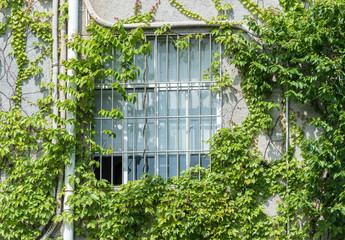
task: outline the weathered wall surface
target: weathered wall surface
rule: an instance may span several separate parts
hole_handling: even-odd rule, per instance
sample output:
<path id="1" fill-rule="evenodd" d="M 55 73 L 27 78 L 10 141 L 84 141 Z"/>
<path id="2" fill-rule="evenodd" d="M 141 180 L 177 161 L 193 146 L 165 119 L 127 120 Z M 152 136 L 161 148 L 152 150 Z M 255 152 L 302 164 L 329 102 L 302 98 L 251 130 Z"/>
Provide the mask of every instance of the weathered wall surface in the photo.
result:
<path id="1" fill-rule="evenodd" d="M 8 29 L 0 38 L 0 111 L 7 111 L 13 106 L 13 102 L 10 99 L 15 93 L 18 67 L 15 59 L 11 45 L 11 34 Z M 37 76 L 32 77 L 22 83 L 22 109 L 24 114 L 31 115 L 39 109 L 35 105 L 38 99 L 45 96 L 46 92 L 39 87 L 40 82 L 49 82 L 51 74 L 51 64 L 49 56 L 39 62 L 37 66 L 42 68 L 41 73 Z M 42 48 L 38 46 L 34 43 L 41 42 L 33 32 L 27 29 L 25 33 L 27 37 L 26 46 L 26 50 L 29 61 L 36 59 L 41 53 Z M 40 1 L 33 5 L 33 11 L 46 12 L 51 12 L 51 1 Z M 5 23 L 5 17 L 4 13 L 0 13 L 0 21 Z"/>

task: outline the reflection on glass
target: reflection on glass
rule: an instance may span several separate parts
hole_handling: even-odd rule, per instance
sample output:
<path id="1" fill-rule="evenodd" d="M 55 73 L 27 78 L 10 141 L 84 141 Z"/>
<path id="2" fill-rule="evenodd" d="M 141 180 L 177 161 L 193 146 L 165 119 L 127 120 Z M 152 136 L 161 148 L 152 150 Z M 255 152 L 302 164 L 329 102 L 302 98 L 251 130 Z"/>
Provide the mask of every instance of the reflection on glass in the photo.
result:
<path id="1" fill-rule="evenodd" d="M 186 170 L 187 169 L 186 166 L 186 154 L 179 154 L 179 174 L 182 175 L 181 172 Z"/>
<path id="2" fill-rule="evenodd" d="M 170 155 L 169 153 L 168 158 L 168 177 L 173 177 L 177 175 L 177 156 L 175 155 Z"/>
<path id="3" fill-rule="evenodd" d="M 201 115 L 210 115 L 211 113 L 211 108 L 210 104 L 211 96 L 210 98 L 211 91 L 209 90 L 201 90 L 201 106 L 200 104 Z"/>
<path id="4" fill-rule="evenodd" d="M 175 91 L 168 91 L 168 115 L 171 116 L 176 116 L 177 114 L 177 92 Z"/>
<path id="5" fill-rule="evenodd" d="M 161 82 L 166 82 L 166 59 L 167 55 L 166 50 L 166 39 L 165 37 L 163 38 L 159 38 L 158 41 L 158 62 L 157 60 L 158 66 L 158 81 Z"/>
<path id="6" fill-rule="evenodd" d="M 199 164 L 199 154 L 195 153 L 193 154 L 191 154 L 190 159 L 190 167 L 194 167 Z"/>
<path id="7" fill-rule="evenodd" d="M 190 80 L 193 81 L 199 81 L 199 40 L 193 39 L 191 39 L 190 42 L 191 46 L 189 50 L 190 50 Z"/>
<path id="8" fill-rule="evenodd" d="M 147 143 L 146 147 L 146 151 L 153 150 L 154 150 L 154 120 L 152 119 L 148 119 L 146 123 L 145 134 L 145 138 Z"/>
<path id="9" fill-rule="evenodd" d="M 98 133 L 98 134 L 94 136 L 94 141 L 95 139 L 96 144 L 100 145 L 100 137 L 102 133 L 101 132 L 101 120 L 95 120 L 95 129 Z"/>
<path id="10" fill-rule="evenodd" d="M 128 119 L 127 122 L 127 147 L 128 151 L 133 151 L 133 134 L 134 128 L 133 119 Z"/>
<path id="11" fill-rule="evenodd" d="M 144 123 L 144 119 L 137 119 L 135 123 L 135 150 L 138 151 L 143 151 L 144 149 L 144 140 L 143 131 Z"/>
<path id="12" fill-rule="evenodd" d="M 194 90 L 190 92 L 190 115 L 198 115 L 199 113 L 199 101 L 200 95 L 199 97 L 199 92 L 198 90 Z"/>
<path id="13" fill-rule="evenodd" d="M 136 78 L 136 82 L 140 82 L 139 83 L 143 82 L 144 73 L 145 69 L 145 56 L 143 55 L 135 55 L 134 61 L 134 65 L 136 66 L 140 73 L 137 79 Z"/>
<path id="14" fill-rule="evenodd" d="M 169 41 L 169 45 L 168 52 L 169 50 L 168 57 L 168 81 L 171 82 L 176 82 L 177 80 L 177 51 L 174 45 L 173 39 L 170 38 Z"/>
<path id="15" fill-rule="evenodd" d="M 112 136 L 108 134 L 102 133 L 102 143 L 103 148 L 107 149 L 111 149 L 112 147 Z M 105 130 L 113 130 L 112 127 L 112 120 L 102 120 L 102 132 Z"/>
<path id="16" fill-rule="evenodd" d="M 151 42 L 152 49 L 149 56 L 147 56 L 147 65 L 146 78 L 146 82 L 153 82 L 155 81 L 154 66 L 154 58 L 155 50 L 153 46 L 155 45 L 155 40 L 153 39 L 148 40 Z"/>
<path id="17" fill-rule="evenodd" d="M 133 157 L 134 156 L 130 155 L 128 157 L 128 179 L 129 181 L 133 181 L 133 171 L 134 173 L 133 168 Z"/>
<path id="18" fill-rule="evenodd" d="M 158 157 L 159 171 L 159 175 L 164 179 L 166 179 L 167 178 L 166 173 L 166 155 L 162 154 L 161 153 Z"/>
<path id="19" fill-rule="evenodd" d="M 210 127 L 211 119 L 209 118 L 202 118 L 201 121 L 201 149 L 204 150 L 209 150 L 209 145 L 206 141 L 210 139 L 210 129 L 211 131 Z"/>
<path id="20" fill-rule="evenodd" d="M 114 125 L 114 129 L 113 131 L 116 135 L 116 137 L 114 139 L 114 144 L 113 149 L 116 151 L 122 151 L 122 138 L 123 140 L 122 134 L 123 126 L 119 123 L 118 123 Z"/>
<path id="21" fill-rule="evenodd" d="M 97 118 L 98 116 L 99 111 L 102 109 L 101 106 L 101 92 L 100 90 L 96 91 L 95 96 L 95 101 L 94 99 L 96 111 L 94 113 L 94 117 Z"/>
<path id="22" fill-rule="evenodd" d="M 206 73 L 204 72 L 209 68 L 211 63 L 210 57 L 210 41 L 208 37 L 205 37 L 201 42 L 200 48 L 200 52 L 201 58 L 200 56 L 201 64 L 201 76 Z"/>
<path id="23" fill-rule="evenodd" d="M 186 109 L 187 95 L 187 91 L 183 90 L 179 91 L 179 106 L 178 111 L 179 109 L 179 115 L 182 116 L 186 116 Z"/>
<path id="24" fill-rule="evenodd" d="M 210 163 L 210 156 L 205 155 L 207 154 L 202 154 L 201 157 L 201 166 L 205 168 L 208 168 Z"/>
<path id="25" fill-rule="evenodd" d="M 102 93 L 102 98 L 103 96 L 102 103 L 102 109 L 106 110 L 107 111 L 111 111 L 112 107 L 112 90 L 103 90 Z"/>
<path id="26" fill-rule="evenodd" d="M 176 150 L 177 144 L 177 120 L 175 119 L 168 119 L 168 150 Z"/>
<path id="27" fill-rule="evenodd" d="M 115 92 L 114 91 L 113 99 L 114 97 L 113 102 L 113 108 L 116 109 L 120 109 L 118 110 L 122 111 L 122 96 L 119 94 Z"/>
<path id="28" fill-rule="evenodd" d="M 188 80 L 188 49 L 190 48 L 186 48 L 182 50 L 179 50 L 179 82 L 187 82 Z"/>
<path id="29" fill-rule="evenodd" d="M 167 107 L 166 100 L 167 102 L 166 96 L 166 92 L 164 91 L 159 91 L 158 94 L 158 115 L 161 116 L 166 116 L 167 114 L 166 109 L 167 111 Z"/>
<path id="30" fill-rule="evenodd" d="M 190 130 L 190 144 L 191 150 L 199 150 L 199 139 L 200 141 L 199 132 L 199 119 L 197 118 L 191 118 L 190 123 L 191 127 Z"/>
<path id="31" fill-rule="evenodd" d="M 187 131 L 186 126 L 186 120 L 185 118 L 181 118 L 177 121 L 179 121 L 179 150 L 186 150 L 187 145 L 186 142 L 187 142 L 186 139 L 187 136 L 186 131 Z"/>
<path id="32" fill-rule="evenodd" d="M 136 162 L 135 167 L 136 167 L 135 172 L 135 180 L 141 179 L 140 178 L 143 173 L 144 161 L 144 159 L 140 156 L 136 155 L 135 158 L 135 164 Z"/>
<path id="33" fill-rule="evenodd" d="M 146 105 L 145 103 L 146 109 L 146 116 L 154 116 L 155 114 L 154 108 L 155 109 L 154 93 L 151 89 L 149 90 L 147 90 L 146 99 Z"/>
<path id="34" fill-rule="evenodd" d="M 161 150 L 166 150 L 166 120 L 164 119 L 160 119 L 158 125 L 158 150 L 163 151 Z"/>

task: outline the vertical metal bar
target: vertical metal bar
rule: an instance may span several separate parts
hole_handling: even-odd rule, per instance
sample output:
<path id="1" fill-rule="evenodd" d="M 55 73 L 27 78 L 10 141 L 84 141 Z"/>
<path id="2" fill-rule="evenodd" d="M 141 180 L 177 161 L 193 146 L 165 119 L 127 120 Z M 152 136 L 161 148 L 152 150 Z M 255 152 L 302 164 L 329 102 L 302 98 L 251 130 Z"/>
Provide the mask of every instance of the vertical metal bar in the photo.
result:
<path id="1" fill-rule="evenodd" d="M 115 171 L 113 171 L 114 165 L 114 160 L 113 158 L 115 146 L 114 145 L 114 138 L 112 134 L 111 138 L 111 145 L 113 150 L 111 156 L 111 181 L 110 181 L 112 185 L 114 184 L 113 180 L 114 176 L 113 172 Z M 115 108 L 114 107 L 114 92 L 111 87 L 110 90 L 111 88 L 111 109 Z M 114 132 L 114 125 L 115 121 L 112 118 L 111 122 L 112 124 L 111 129 L 112 127 L 112 133 Z M 112 69 L 114 63 L 112 61 L 111 65 Z M 110 52 L 113 53 L 113 51 Z"/>
<path id="2" fill-rule="evenodd" d="M 154 87 L 154 97 L 155 101 L 154 114 L 154 151 L 155 149 L 154 158 L 154 172 L 157 176 L 159 173 L 159 161 L 157 152 L 158 148 L 158 126 L 159 128 L 158 121 L 158 73 L 158 39 L 156 35 L 155 37 L 154 50 L 154 69 L 155 75 L 154 73 L 155 78 Z"/>
<path id="3" fill-rule="evenodd" d="M 165 141 L 166 145 L 166 179 L 168 179 L 168 157 L 169 141 L 168 134 L 169 116 L 168 118 L 169 113 L 168 109 L 169 105 L 168 88 L 169 87 L 168 82 L 168 61 L 166 61 L 166 78 L 164 82 L 165 82 L 166 92 L 166 118 L 165 116 L 166 122 L 166 137 Z M 168 52 L 166 51 L 166 58 L 168 58 Z M 168 38 L 168 36 L 167 35 L 166 42 Z M 166 46 L 166 50 L 167 49 L 168 46 Z"/>
<path id="4" fill-rule="evenodd" d="M 212 60 L 212 55 L 213 57 L 212 50 L 212 42 L 211 33 L 209 36 L 209 46 L 210 62 L 210 66 L 211 68 Z M 211 115 L 209 125 L 209 135 L 211 138 L 212 134 L 212 118 L 213 118 Z M 212 93 L 210 89 L 210 106 L 211 114 L 212 116 L 213 103 L 212 98 Z M 213 83 L 213 78 L 212 71 L 210 71 L 210 82 L 209 84 L 210 88 L 212 87 Z M 211 160 L 210 158 L 210 171 L 211 169 Z"/>
<path id="5" fill-rule="evenodd" d="M 190 83 L 190 48 L 188 48 L 187 63 L 188 63 L 187 68 L 187 77 L 188 75 L 187 82 L 187 90 L 186 109 L 186 141 L 187 145 L 186 149 L 188 153 L 186 157 L 186 168 L 187 170 L 190 166 L 190 154 L 191 156 L 190 147 Z M 188 43 L 190 44 L 190 39 L 188 39 Z"/>
<path id="6" fill-rule="evenodd" d="M 201 149 L 201 135 L 202 137 L 201 128 L 201 41 L 199 38 L 198 45 L 198 82 L 199 80 L 198 89 L 198 94 L 199 100 L 198 113 L 199 117 L 198 126 L 199 135 L 198 152 L 198 158 L 199 166 L 201 166 L 201 157 L 200 153 Z M 199 173 L 199 181 L 200 179 L 200 171 Z"/>
<path id="7" fill-rule="evenodd" d="M 101 117 L 100 122 L 101 122 L 100 131 L 99 136 L 100 134 L 100 146 L 103 147 L 103 140 L 102 142 L 103 138 L 103 117 Z M 101 109 L 103 109 L 103 91 L 104 83 L 104 79 L 102 79 L 101 82 Z M 103 157 L 102 159 L 103 155 L 100 155 L 100 163 L 99 167 L 100 173 L 100 181 L 102 178 L 102 173 L 103 165 L 102 167 L 103 163 L 102 165 Z"/>

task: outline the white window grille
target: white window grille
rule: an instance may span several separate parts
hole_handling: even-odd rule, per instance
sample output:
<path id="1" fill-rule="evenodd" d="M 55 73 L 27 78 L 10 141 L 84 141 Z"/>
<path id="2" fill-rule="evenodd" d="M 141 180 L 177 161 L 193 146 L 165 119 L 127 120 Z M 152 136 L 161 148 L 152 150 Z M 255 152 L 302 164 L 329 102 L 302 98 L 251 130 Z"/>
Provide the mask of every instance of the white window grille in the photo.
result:
<path id="1" fill-rule="evenodd" d="M 174 47 L 177 36 L 166 35 L 168 36 L 147 36 L 147 40 L 152 43 L 152 50 L 150 56 L 136 56 L 134 63 L 140 70 L 141 75 L 135 82 L 126 84 L 127 91 L 136 94 L 137 100 L 135 104 L 124 102 L 119 95 L 110 88 L 113 79 L 103 79 L 96 84 L 97 93 L 95 98 L 96 112 L 95 116 L 96 130 L 101 134 L 95 137 L 95 141 L 106 149 L 113 148 L 111 156 L 96 155 L 96 159 L 100 161 L 100 168 L 95 170 L 96 176 L 101 179 L 105 178 L 112 184 L 119 184 L 138 179 L 145 172 L 162 176 L 165 179 L 169 177 L 179 176 L 187 168 L 199 165 L 207 168 L 210 163 L 210 159 L 207 155 L 209 148 L 207 141 L 216 131 L 220 126 L 220 98 L 218 94 L 209 90 L 213 84 L 213 80 L 203 81 L 202 76 L 213 60 L 213 53 L 220 51 L 219 45 L 215 43 L 210 35 L 206 35 L 203 39 L 189 39 L 190 47 L 182 50 Z M 97 114 L 101 109 L 110 110 L 118 107 L 124 114 L 124 118 L 120 121 L 97 116 Z M 116 134 L 116 138 L 110 137 L 101 131 L 110 130 Z M 110 64 L 116 69 L 119 64 L 118 60 Z M 146 72 L 144 79 L 142 74 Z M 145 72 L 145 62 L 147 67 Z"/>

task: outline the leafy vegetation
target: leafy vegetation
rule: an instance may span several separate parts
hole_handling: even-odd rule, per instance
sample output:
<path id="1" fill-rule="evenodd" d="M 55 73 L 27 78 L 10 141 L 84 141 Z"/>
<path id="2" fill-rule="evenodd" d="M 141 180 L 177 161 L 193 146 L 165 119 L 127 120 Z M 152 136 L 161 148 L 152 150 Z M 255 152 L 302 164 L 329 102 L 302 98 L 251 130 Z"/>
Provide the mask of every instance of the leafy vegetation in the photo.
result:
<path id="1" fill-rule="evenodd" d="M 221 5 L 220 1 L 213 1 L 220 15 L 210 21 L 187 9 L 176 0 L 170 0 L 171 4 L 188 17 L 209 23 L 216 40 L 223 46 L 223 53 L 238 70 L 242 79 L 241 88 L 250 112 L 240 126 L 233 123 L 231 128 L 220 129 L 211 140 L 212 171 L 197 167 L 189 170 L 181 177 L 169 180 L 169 184 L 158 176 L 145 175 L 141 180 L 122 185 L 116 193 L 105 180 L 97 181 L 91 169 L 98 163 L 93 158 L 94 151 L 109 153 L 93 142 L 93 136 L 98 133 L 89 127 L 93 120 L 94 79 L 111 78 L 115 80 L 111 87 L 127 101 L 134 102 L 136 96 L 127 94 L 124 84 L 135 80 L 140 73 L 133 63 L 134 55 L 149 55 L 152 47 L 145 40 L 143 27 L 127 31 L 123 28 L 121 20 L 111 28 L 104 28 L 92 22 L 87 29 L 91 38 L 85 39 L 77 36 L 67 45 L 83 57 L 63 63 L 66 67 L 75 71 L 75 76 L 59 75 L 60 81 L 68 81 L 77 84 L 77 89 L 59 86 L 63 91 L 76 97 L 77 101 L 66 100 L 55 104 L 60 108 L 76 114 L 75 127 L 76 137 L 71 136 L 65 128 L 67 121 L 51 113 L 51 95 L 39 101 L 40 111 L 32 116 L 24 116 L 21 110 L 21 88 L 24 81 L 37 74 L 39 69 L 34 66 L 42 57 L 32 61 L 28 60 L 23 29 L 31 29 L 44 43 L 51 44 L 50 25 L 45 22 L 46 14 L 30 14 L 31 1 L 0 0 L 0 7 L 10 11 L 5 23 L 0 25 L 0 33 L 12 32 L 12 45 L 18 68 L 16 91 L 13 97 L 14 107 L 9 111 L 0 113 L 0 169 L 6 172 L 8 176 L 0 186 L 0 239 L 37 239 L 50 221 L 74 220 L 76 224 L 76 234 L 86 234 L 90 239 L 317 239 L 321 236 L 330 239 L 342 239 L 344 235 L 345 195 L 345 149 L 344 145 L 345 129 L 345 85 L 344 74 L 345 2 L 341 0 L 328 0 L 309 2 L 293 0 L 280 0 L 281 8 L 262 8 L 250 0 L 241 1 L 257 18 L 247 17 L 248 31 L 238 30 L 238 23 L 223 22 L 224 14 L 231 9 L 231 5 Z M 276 89 L 280 90 L 282 99 L 289 99 L 295 103 L 312 105 L 319 117 L 307 122 L 321 130 L 318 138 L 310 139 L 305 136 L 303 129 L 296 124 L 296 116 L 290 114 L 288 119 L 291 123 L 291 143 L 288 150 L 281 159 L 274 161 L 265 160 L 257 145 L 258 136 L 268 133 L 274 126 L 271 113 L 278 110 L 281 114 L 281 128 L 285 129 L 286 121 L 283 110 L 287 103 L 272 100 L 272 92 Z M 68 200 L 73 209 L 72 216 L 65 213 L 59 216 L 56 209 L 61 203 L 53 189 L 57 189 L 58 181 L 73 150 L 77 157 L 74 192 Z M 214 75 L 217 84 L 214 89 L 222 89 L 231 86 L 232 80 L 219 72 L 220 60 L 219 54 L 204 78 Z M 135 16 L 122 22 L 151 22 L 159 2 L 146 14 L 141 14 L 141 1 L 136 1 Z M 273 196 L 280 196 L 278 214 L 272 217 L 264 213 L 266 201 Z M 116 51 L 122 62 L 119 70 L 110 69 L 106 63 L 115 59 L 110 50 Z M 110 111 L 101 110 L 100 115 L 120 119 L 124 116 L 118 109 Z M 156 34 L 169 33 L 170 27 L 164 25 Z M 51 121 L 58 122 L 58 129 L 52 128 Z M 297 146 L 302 150 L 299 158 L 295 153 Z M 41 52 L 44 57 L 50 51 L 48 47 Z"/>

